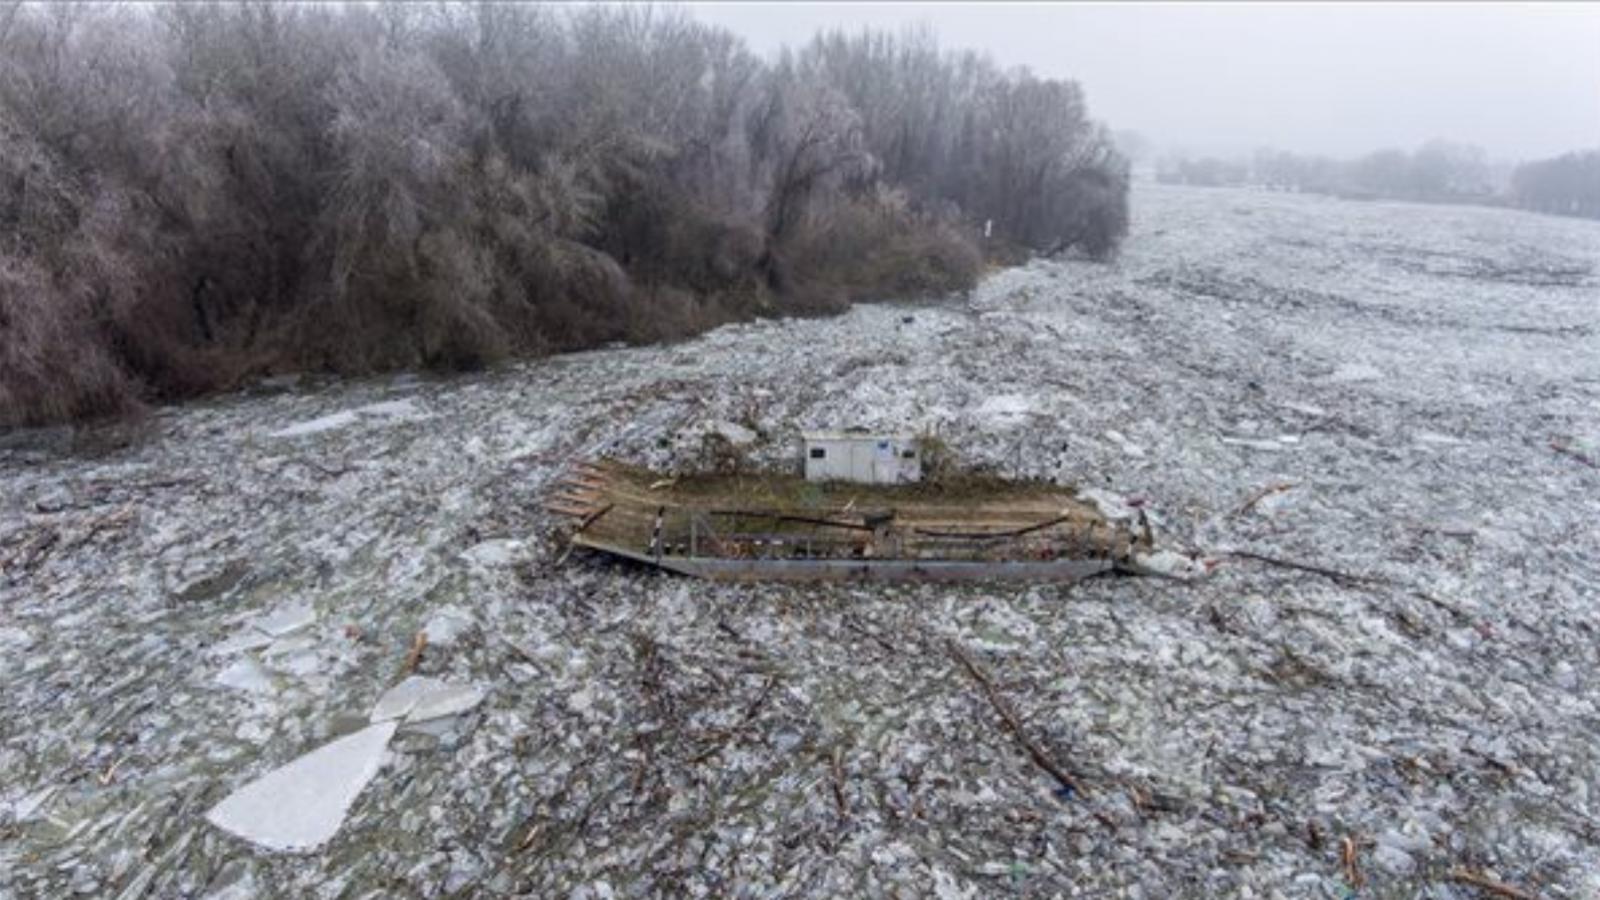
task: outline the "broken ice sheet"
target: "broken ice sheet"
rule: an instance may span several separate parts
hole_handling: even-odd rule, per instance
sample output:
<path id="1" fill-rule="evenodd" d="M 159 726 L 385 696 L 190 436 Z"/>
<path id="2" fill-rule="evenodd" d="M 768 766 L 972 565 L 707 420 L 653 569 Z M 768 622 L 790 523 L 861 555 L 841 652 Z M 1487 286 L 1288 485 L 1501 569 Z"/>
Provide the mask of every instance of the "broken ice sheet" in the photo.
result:
<path id="1" fill-rule="evenodd" d="M 297 604 L 278 609 L 255 620 L 252 624 L 256 629 L 274 637 L 281 637 L 314 624 L 317 617 L 316 611 L 308 604 Z"/>
<path id="2" fill-rule="evenodd" d="M 356 421 L 356 417 L 352 412 L 344 411 L 297 423 L 270 433 L 267 437 L 278 438 L 288 438 L 306 436 L 344 427 Z"/>
<path id="3" fill-rule="evenodd" d="M 24 822 L 33 817 L 58 790 L 59 785 L 49 785 L 10 803 L 10 809 L 11 817 L 14 822 Z"/>
<path id="4" fill-rule="evenodd" d="M 1026 396 L 1015 394 L 1000 394 L 987 397 L 974 411 L 975 417 L 1001 428 L 1013 427 L 1023 422 L 1035 412 L 1035 402 Z"/>
<path id="5" fill-rule="evenodd" d="M 209 653 L 213 656 L 228 656 L 248 650 L 258 649 L 273 643 L 273 637 L 250 626 L 246 627 L 240 631 L 210 648 Z"/>
<path id="6" fill-rule="evenodd" d="M 215 680 L 218 684 L 250 693 L 271 693 L 276 687 L 271 672 L 252 657 L 246 656 L 235 661 L 218 673 Z"/>
<path id="7" fill-rule="evenodd" d="M 268 434 L 272 438 L 290 438 L 301 437 L 344 428 L 354 423 L 364 416 L 396 421 L 421 418 L 421 409 L 410 399 L 403 399 L 369 404 L 349 410 L 340 411 L 291 425 Z"/>
<path id="8" fill-rule="evenodd" d="M 438 610 L 428 619 L 423 629 L 429 645 L 448 646 L 455 642 L 457 638 L 476 627 L 476 622 L 470 614 L 454 606 L 447 606 Z"/>
<path id="9" fill-rule="evenodd" d="M 407 723 L 421 722 L 465 712 L 477 706 L 484 698 L 483 692 L 474 687 L 463 685 L 444 685 L 440 689 L 429 692 L 420 697 L 406 718 Z"/>
<path id="10" fill-rule="evenodd" d="M 1354 362 L 1342 364 L 1326 377 L 1326 381 L 1333 383 L 1349 383 L 1378 380 L 1384 378 L 1384 371 L 1375 366 L 1367 363 Z"/>
<path id="11" fill-rule="evenodd" d="M 1228 445 L 1245 447 L 1251 449 L 1272 452 L 1286 449 L 1280 439 L 1234 437 L 1222 436 L 1221 442 Z M 1294 443 L 1299 439 L 1295 438 L 1287 442 Z"/>
<path id="12" fill-rule="evenodd" d="M 411 724 L 453 715 L 470 710 L 484 699 L 483 691 L 468 685 L 453 685 L 425 676 L 410 676 L 384 693 L 379 699 L 368 718 L 374 722 L 404 718 L 406 723 Z"/>
<path id="13" fill-rule="evenodd" d="M 297 635 L 289 637 L 280 638 L 271 642 L 263 651 L 263 655 L 269 658 L 285 657 L 314 650 L 317 645 L 316 640 L 306 635 Z"/>
<path id="14" fill-rule="evenodd" d="M 283 640 L 273 641 L 315 623 L 317 616 L 316 611 L 309 604 L 295 604 L 258 616 L 233 635 L 212 646 L 208 651 L 210 655 L 219 657 L 232 655 L 245 651 L 284 644 Z M 269 649 L 268 654 L 283 651 Z"/>
<path id="15" fill-rule="evenodd" d="M 1199 578 L 1210 570 L 1206 562 L 1171 550 L 1164 549 L 1151 553 L 1134 554 L 1132 568 L 1141 573 L 1184 580 Z"/>
<path id="16" fill-rule="evenodd" d="M 385 750 L 398 724 L 387 720 L 335 740 L 239 788 L 207 812 L 206 819 L 219 828 L 268 850 L 310 852 L 330 840 L 337 832 L 356 797 L 382 767 Z"/>
<path id="17" fill-rule="evenodd" d="M 370 714 L 369 719 L 375 723 L 404 717 L 409 714 L 424 695 L 445 687 L 443 682 L 432 677 L 412 675 L 387 690 L 379 699 Z"/>

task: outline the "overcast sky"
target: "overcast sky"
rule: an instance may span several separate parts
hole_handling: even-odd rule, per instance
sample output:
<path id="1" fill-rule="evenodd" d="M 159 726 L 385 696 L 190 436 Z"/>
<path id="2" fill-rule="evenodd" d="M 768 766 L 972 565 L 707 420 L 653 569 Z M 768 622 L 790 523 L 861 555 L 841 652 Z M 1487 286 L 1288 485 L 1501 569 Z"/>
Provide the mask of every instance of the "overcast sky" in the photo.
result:
<path id="1" fill-rule="evenodd" d="M 819 28 L 930 24 L 946 46 L 985 50 L 1004 66 L 1027 65 L 1041 75 L 1074 77 L 1084 86 L 1094 115 L 1119 129 L 1135 129 L 1162 145 L 1182 145 L 1195 152 L 1247 152 L 1258 146 L 1349 156 L 1390 145 L 1409 149 L 1434 136 L 1478 144 L 1500 159 L 1530 158 L 1600 145 L 1600 4 L 1372 3 L 1097 4 L 853 3 L 686 3 L 694 16 L 741 33 L 759 53 L 802 42 Z"/>

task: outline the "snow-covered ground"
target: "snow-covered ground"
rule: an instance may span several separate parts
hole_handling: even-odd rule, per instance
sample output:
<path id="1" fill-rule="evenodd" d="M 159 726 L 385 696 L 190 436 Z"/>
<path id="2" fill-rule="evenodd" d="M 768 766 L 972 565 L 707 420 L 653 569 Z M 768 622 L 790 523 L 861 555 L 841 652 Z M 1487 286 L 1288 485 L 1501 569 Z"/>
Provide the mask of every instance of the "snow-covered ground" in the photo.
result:
<path id="1" fill-rule="evenodd" d="M 191 896 L 706 895 L 1348 896 L 1478 897 L 1477 876 L 1544 897 L 1600 896 L 1600 254 L 1600 224 L 1512 212 L 1140 185 L 1133 234 L 1118 263 L 1046 262 L 994 274 L 968 297 L 859 308 L 837 319 L 749 323 L 670 347 L 596 351 L 445 382 L 406 377 L 261 391 L 158 412 L 141 427 L 86 436 L 50 431 L 0 439 L 0 896 Z M 604 452 L 658 465 L 686 465 L 707 422 L 760 426 L 772 459 L 801 428 L 858 425 L 935 430 L 969 460 L 1145 500 L 1167 540 L 1222 560 L 1208 580 L 1104 579 L 1069 587 L 759 587 L 710 585 L 561 554 L 537 499 L 570 458 Z M 987 671 L 1037 744 L 1082 784 L 1068 792 L 1030 759 L 946 644 L 953 639 Z M 263 789 L 217 804 L 263 774 L 327 746 L 264 785 L 325 772 L 329 808 L 276 820 Z M 428 722 L 371 716 L 377 699 L 412 672 L 451 686 Z M 272 854 L 236 836 L 253 815 L 285 847 L 312 840 L 293 823 L 335 824 L 334 836 L 313 853 Z"/>

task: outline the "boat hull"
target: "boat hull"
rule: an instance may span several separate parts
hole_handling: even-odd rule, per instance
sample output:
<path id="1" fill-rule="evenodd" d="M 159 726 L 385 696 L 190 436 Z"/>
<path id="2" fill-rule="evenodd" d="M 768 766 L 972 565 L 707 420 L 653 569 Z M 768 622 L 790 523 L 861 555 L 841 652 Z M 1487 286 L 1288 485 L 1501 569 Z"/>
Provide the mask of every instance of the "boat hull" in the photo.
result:
<path id="1" fill-rule="evenodd" d="M 802 582 L 985 582 L 990 581 L 1071 582 L 1115 570 L 1115 563 L 1108 559 L 1060 559 L 1043 561 L 997 560 L 821 559 L 733 559 L 663 555 L 658 557 L 579 538 L 575 544 L 677 573 L 710 580 L 738 582 L 775 581 Z"/>

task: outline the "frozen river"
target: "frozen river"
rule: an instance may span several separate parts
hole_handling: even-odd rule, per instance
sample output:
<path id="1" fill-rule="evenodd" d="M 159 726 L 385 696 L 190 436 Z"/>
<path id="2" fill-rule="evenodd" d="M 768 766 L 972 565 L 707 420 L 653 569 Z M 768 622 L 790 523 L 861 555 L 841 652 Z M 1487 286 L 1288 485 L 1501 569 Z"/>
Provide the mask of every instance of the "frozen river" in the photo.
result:
<path id="1" fill-rule="evenodd" d="M 1133 233 L 1117 263 L 1045 262 L 992 274 L 971 295 L 859 308 L 839 318 L 732 325 L 683 344 L 566 355 L 478 377 L 299 384 L 158 411 L 140 425 L 84 436 L 39 431 L 0 440 L 0 896 L 141 896 L 736 895 L 1342 897 L 1359 882 L 1374 896 L 1478 897 L 1475 878 L 1554 898 L 1600 895 L 1600 290 L 1600 224 L 1497 210 L 1140 185 Z M 1104 579 L 1064 588 L 715 586 L 561 554 L 537 500 L 571 458 L 603 452 L 664 467 L 693 463 L 699 430 L 718 422 L 758 433 L 757 460 L 778 459 L 801 429 L 855 425 L 937 432 L 966 460 L 1144 500 L 1166 541 L 1219 561 L 1206 580 Z M 315 851 L 273 854 L 212 824 L 205 815 L 235 789 L 332 741 L 369 757 L 327 766 L 328 794 L 354 794 Z M 952 640 L 981 662 L 1037 743 L 1085 788 L 1067 793 L 1025 754 L 946 646 Z M 377 698 L 411 672 L 470 698 L 439 717 L 367 725 Z"/>

